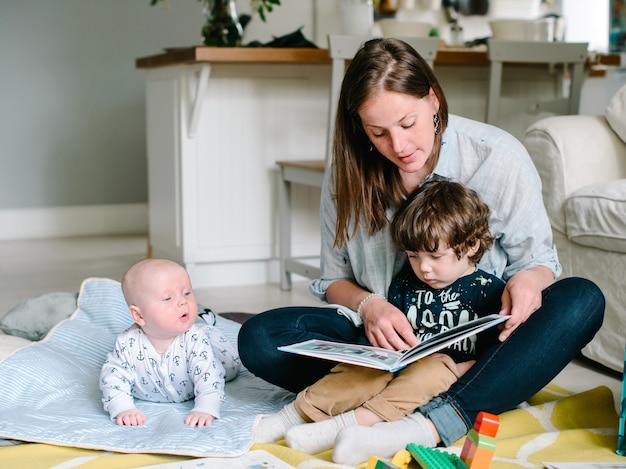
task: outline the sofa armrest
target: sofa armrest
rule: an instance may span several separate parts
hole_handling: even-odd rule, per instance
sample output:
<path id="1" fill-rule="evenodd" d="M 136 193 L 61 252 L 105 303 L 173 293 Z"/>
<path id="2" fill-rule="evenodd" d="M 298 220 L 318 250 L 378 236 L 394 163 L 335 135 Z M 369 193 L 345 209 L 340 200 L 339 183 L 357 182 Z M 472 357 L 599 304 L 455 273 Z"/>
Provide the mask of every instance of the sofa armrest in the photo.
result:
<path id="1" fill-rule="evenodd" d="M 626 177 L 626 145 L 609 126 L 604 116 L 567 115 L 544 118 L 531 125 L 526 131 L 522 140 L 530 155 L 541 177 L 544 202 L 553 227 L 561 233 L 566 233 L 564 209 L 565 201 L 572 192 L 587 185 L 610 181 Z"/>

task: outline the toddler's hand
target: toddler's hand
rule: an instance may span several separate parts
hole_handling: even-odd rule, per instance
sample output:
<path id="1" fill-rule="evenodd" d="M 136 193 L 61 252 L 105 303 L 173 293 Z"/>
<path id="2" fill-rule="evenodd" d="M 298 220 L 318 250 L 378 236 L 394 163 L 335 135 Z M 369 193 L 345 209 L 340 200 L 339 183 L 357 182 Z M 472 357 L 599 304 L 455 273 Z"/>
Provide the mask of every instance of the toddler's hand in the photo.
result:
<path id="1" fill-rule="evenodd" d="M 117 425 L 134 426 L 140 426 L 144 424 L 146 420 L 145 415 L 138 409 L 129 409 L 118 414 L 115 419 Z"/>
<path id="2" fill-rule="evenodd" d="M 188 415 L 185 420 L 185 424 L 191 427 L 199 427 L 210 426 L 214 420 L 214 416 L 207 413 L 196 411 L 191 411 Z"/>

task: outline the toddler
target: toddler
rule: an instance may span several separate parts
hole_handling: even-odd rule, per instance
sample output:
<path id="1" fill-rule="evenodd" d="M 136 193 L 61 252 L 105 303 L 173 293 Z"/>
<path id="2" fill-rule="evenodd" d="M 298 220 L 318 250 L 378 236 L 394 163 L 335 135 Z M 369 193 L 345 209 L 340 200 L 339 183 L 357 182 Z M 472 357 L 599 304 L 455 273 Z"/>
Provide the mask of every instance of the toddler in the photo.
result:
<path id="1" fill-rule="evenodd" d="M 458 183 L 445 180 L 436 180 L 426 183 L 397 211 L 390 225 L 391 236 L 398 249 L 406 251 L 409 263 L 392 280 L 388 293 L 389 301 L 406 314 L 418 339 L 425 339 L 443 330 L 500 310 L 504 281 L 477 268 L 476 264 L 493 243 L 489 230 L 489 208 L 481 201 L 476 192 Z M 294 401 L 277 413 L 261 420 L 256 435 L 256 442 L 271 442 L 284 437 L 290 447 L 308 453 L 315 453 L 331 448 L 341 428 L 353 425 L 371 426 L 381 422 L 394 421 L 411 414 L 425 425 L 426 421 L 419 413 L 413 414 L 416 409 L 447 389 L 472 366 L 477 352 L 477 337 L 473 336 L 456 343 L 438 353 L 423 358 L 395 373 L 346 364 L 337 364 L 330 373 L 299 393 Z M 382 294 L 372 292 L 362 300 L 358 308 L 360 314 L 363 305 Z"/>

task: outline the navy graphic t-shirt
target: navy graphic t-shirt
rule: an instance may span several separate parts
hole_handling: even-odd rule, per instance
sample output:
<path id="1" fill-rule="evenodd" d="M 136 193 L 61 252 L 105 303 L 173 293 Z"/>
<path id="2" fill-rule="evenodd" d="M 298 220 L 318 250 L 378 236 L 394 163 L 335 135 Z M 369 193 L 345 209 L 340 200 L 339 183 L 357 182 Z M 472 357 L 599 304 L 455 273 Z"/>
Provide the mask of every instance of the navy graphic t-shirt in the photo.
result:
<path id="1" fill-rule="evenodd" d="M 420 280 L 414 273 L 411 267 L 409 263 L 392 280 L 388 294 L 389 301 L 406 314 L 418 339 L 422 341 L 438 333 L 455 326 L 486 315 L 499 312 L 501 307 L 501 297 L 505 284 L 503 280 L 480 269 L 459 279 L 447 287 L 440 289 L 434 289 Z M 441 351 L 451 356 L 457 363 L 475 359 L 477 336 L 471 336 Z"/>

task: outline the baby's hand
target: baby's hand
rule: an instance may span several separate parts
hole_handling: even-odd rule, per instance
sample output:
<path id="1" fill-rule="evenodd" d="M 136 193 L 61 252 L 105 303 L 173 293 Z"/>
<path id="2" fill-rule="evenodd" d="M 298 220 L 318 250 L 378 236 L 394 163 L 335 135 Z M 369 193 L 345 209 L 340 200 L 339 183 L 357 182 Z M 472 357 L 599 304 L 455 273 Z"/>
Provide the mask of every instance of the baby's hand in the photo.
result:
<path id="1" fill-rule="evenodd" d="M 185 420 L 185 424 L 191 427 L 199 427 L 210 426 L 214 420 L 214 416 L 207 413 L 196 411 L 191 411 L 188 415 Z"/>
<path id="2" fill-rule="evenodd" d="M 144 424 L 146 420 L 145 415 L 138 409 L 129 409 L 118 414 L 115 419 L 117 425 L 136 426 L 140 426 Z"/>

